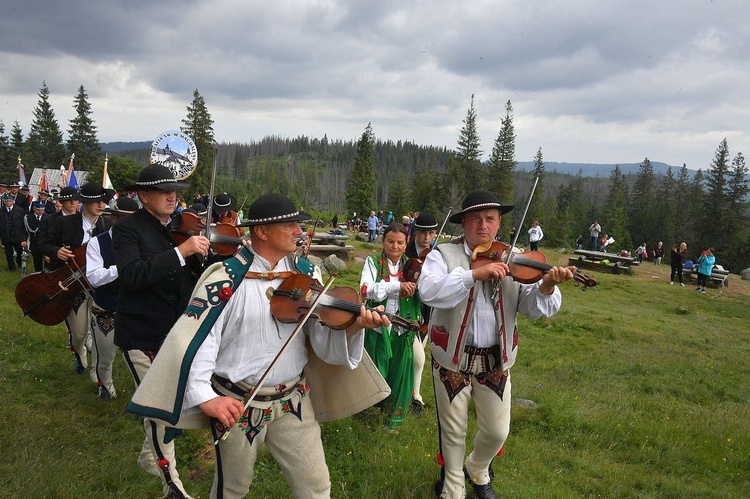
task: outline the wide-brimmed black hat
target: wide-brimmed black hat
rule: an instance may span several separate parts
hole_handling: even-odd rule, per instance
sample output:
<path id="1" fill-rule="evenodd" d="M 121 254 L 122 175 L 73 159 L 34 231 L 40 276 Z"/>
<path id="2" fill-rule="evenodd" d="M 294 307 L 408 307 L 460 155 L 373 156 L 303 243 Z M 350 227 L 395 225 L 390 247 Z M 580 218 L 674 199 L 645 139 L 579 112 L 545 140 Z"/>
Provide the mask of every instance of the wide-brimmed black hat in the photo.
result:
<path id="1" fill-rule="evenodd" d="M 236 198 L 230 194 L 225 192 L 216 195 L 213 200 L 213 206 L 214 210 L 224 213 L 224 212 L 236 210 Z"/>
<path id="2" fill-rule="evenodd" d="M 438 227 L 438 222 L 432 214 L 428 213 L 421 213 L 415 220 L 413 228 L 416 230 L 426 230 L 424 231 L 436 230 Z"/>
<path id="3" fill-rule="evenodd" d="M 127 196 L 122 196 L 117 199 L 113 209 L 107 208 L 104 213 L 124 216 L 129 215 L 139 210 L 139 206 L 138 202 L 131 198 Z"/>
<path id="4" fill-rule="evenodd" d="M 267 194 L 255 200 L 249 207 L 247 213 L 240 226 L 244 227 L 284 222 L 295 221 L 299 222 L 312 220 L 312 216 L 302 211 L 297 210 L 293 202 L 285 196 L 281 194 Z"/>
<path id="5" fill-rule="evenodd" d="M 30 191 L 30 188 L 26 185 L 22 185 L 20 188 L 21 191 Z"/>
<path id="6" fill-rule="evenodd" d="M 41 189 L 38 193 L 38 195 L 45 195 L 49 197 L 52 197 L 51 193 L 49 191 Z"/>
<path id="7" fill-rule="evenodd" d="M 79 200 L 79 196 L 78 192 L 74 187 L 70 186 L 66 186 L 61 189 L 56 199 L 60 201 L 75 200 Z"/>
<path id="8" fill-rule="evenodd" d="M 207 209 L 205 205 L 197 202 L 182 211 L 185 212 L 192 213 L 198 215 L 204 215 L 207 213 Z"/>
<path id="9" fill-rule="evenodd" d="M 496 195 L 486 190 L 477 190 L 468 194 L 463 201 L 461 211 L 452 215 L 448 220 L 452 223 L 461 223 L 463 216 L 468 213 L 475 211 L 490 209 L 498 209 L 501 215 L 513 210 L 514 205 L 502 205 Z"/>
<path id="10" fill-rule="evenodd" d="M 136 183 L 129 185 L 125 189 L 129 191 L 148 190 L 176 191 L 186 189 L 191 185 L 186 182 L 176 180 L 171 170 L 165 166 L 159 163 L 155 163 L 147 166 L 140 172 Z"/>
<path id="11" fill-rule="evenodd" d="M 21 187 L 19 183 L 18 184 L 17 182 L 12 184 L 8 187 L 13 188 L 19 188 Z"/>
<path id="12" fill-rule="evenodd" d="M 113 198 L 116 193 L 115 189 L 108 189 L 103 187 L 101 183 L 97 182 L 88 182 L 82 186 L 78 194 L 80 201 L 84 203 L 90 203 L 102 201 L 108 203 Z"/>

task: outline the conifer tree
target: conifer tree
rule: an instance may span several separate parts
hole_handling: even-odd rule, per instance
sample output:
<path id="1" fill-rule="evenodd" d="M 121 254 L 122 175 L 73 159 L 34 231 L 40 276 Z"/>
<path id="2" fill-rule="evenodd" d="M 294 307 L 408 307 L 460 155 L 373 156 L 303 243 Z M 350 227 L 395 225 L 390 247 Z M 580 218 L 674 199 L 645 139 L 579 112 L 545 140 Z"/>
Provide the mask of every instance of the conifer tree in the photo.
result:
<path id="1" fill-rule="evenodd" d="M 665 247 L 670 248 L 677 236 L 677 226 L 678 208 L 676 195 L 678 182 L 675 178 L 670 166 L 665 174 L 657 191 L 657 204 L 653 214 L 656 224 L 657 232 L 651 236 L 656 239 L 663 242 Z M 654 247 L 658 241 L 651 241 Z"/>
<path id="2" fill-rule="evenodd" d="M 39 98 L 37 106 L 33 112 L 34 118 L 25 145 L 25 152 L 24 163 L 29 171 L 33 168 L 54 168 L 63 163 L 66 155 L 61 131 L 53 110 L 49 102 L 49 89 L 44 81 L 38 94 Z"/>
<path id="3" fill-rule="evenodd" d="M 489 159 L 487 185 L 488 190 L 496 194 L 502 202 L 513 203 L 514 181 L 514 175 L 517 164 L 515 157 L 515 136 L 513 121 L 513 108 L 510 100 L 506 101 L 505 116 L 501 121 L 501 127 L 493 146 L 492 152 Z M 504 234 L 509 232 L 512 219 L 506 216 L 501 223 L 500 231 Z"/>
<path id="4" fill-rule="evenodd" d="M 14 173 L 16 162 L 13 156 L 9 138 L 5 133 L 5 123 L 0 119 L 0 181 L 5 181 L 14 178 Z"/>
<path id="5" fill-rule="evenodd" d="M 186 194 L 186 199 L 208 192 L 210 188 L 211 178 L 215 154 L 213 122 L 204 99 L 196 88 L 195 88 L 192 102 L 187 108 L 187 116 L 182 121 L 181 131 L 192 138 L 197 148 L 198 160 L 197 166 L 190 178 L 189 182 L 191 186 Z M 210 195 L 216 196 L 216 192 Z"/>
<path id="6" fill-rule="evenodd" d="M 743 153 L 738 153 L 733 159 L 728 181 L 727 192 L 729 211 L 729 233 L 726 238 L 729 243 L 728 253 L 722 257 L 726 267 L 736 272 L 750 266 L 750 249 L 746 245 L 750 240 L 750 226 L 748 218 L 748 195 L 750 191 L 748 184 L 748 170 Z"/>
<path id="7" fill-rule="evenodd" d="M 360 218 L 366 216 L 370 210 L 375 209 L 375 180 L 374 165 L 375 161 L 374 154 L 374 134 L 370 123 L 369 122 L 357 144 L 357 153 L 354 161 L 354 165 L 349 175 L 348 184 L 346 195 L 346 203 L 349 213 L 357 213 Z"/>
<path id="8" fill-rule="evenodd" d="M 519 230 L 527 230 L 531 227 L 533 220 L 538 220 L 543 228 L 545 224 L 545 203 L 544 180 L 546 173 L 543 158 L 542 149 L 540 146 L 533 160 L 534 164 L 533 175 L 532 179 L 539 178 L 529 209 L 525 222 L 526 229 L 519 227 Z"/>
<path id="9" fill-rule="evenodd" d="M 632 241 L 631 237 L 627 230 L 628 222 L 628 189 L 627 182 L 618 164 L 610 176 L 610 186 L 607 203 L 604 211 L 605 215 L 601 222 L 603 234 L 607 234 L 616 240 L 615 248 L 627 248 L 631 247 Z"/>
<path id="10" fill-rule="evenodd" d="M 480 188 L 484 185 L 482 171 L 481 157 L 483 152 L 480 148 L 480 139 L 478 135 L 476 121 L 477 118 L 474 103 L 474 96 L 472 93 L 470 104 L 466 117 L 463 121 L 464 126 L 460 129 L 456 154 L 461 173 L 461 181 L 460 186 L 463 194 Z"/>
<path id="11" fill-rule="evenodd" d="M 657 233 L 657 228 L 654 215 L 654 211 L 656 206 L 655 189 L 655 179 L 653 167 L 649 159 L 645 158 L 641 164 L 634 183 L 631 193 L 628 206 L 628 228 L 630 235 L 633 239 L 633 244 L 639 245 L 643 242 L 647 242 L 649 236 Z"/>
<path id="12" fill-rule="evenodd" d="M 714 246 L 717 251 L 726 250 L 726 243 L 730 229 L 729 224 L 729 200 L 727 195 L 730 157 L 726 137 L 720 144 L 715 153 L 715 157 L 705 175 L 706 187 L 705 203 L 703 207 L 703 214 L 700 218 L 704 228 L 701 232 L 700 247 Z"/>
<path id="13" fill-rule="evenodd" d="M 24 139 L 21 127 L 18 121 L 16 119 L 12 128 L 10 138 L 11 153 L 11 157 L 17 160 L 17 157 L 23 154 L 25 145 L 24 143 Z"/>
<path id="14" fill-rule="evenodd" d="M 87 93 L 81 84 L 74 100 L 75 104 L 76 116 L 69 121 L 67 148 L 68 153 L 75 153 L 75 161 L 74 165 L 76 170 L 99 172 L 103 167 L 103 157 L 97 136 L 97 129 L 91 117 L 92 112 Z"/>
<path id="15" fill-rule="evenodd" d="M 400 216 L 406 214 L 413 209 L 411 197 L 411 191 L 408 179 L 404 173 L 400 172 L 396 177 L 395 181 L 391 186 L 389 190 L 388 206 L 389 210 L 393 211 L 396 221 L 401 221 Z M 362 210 L 363 218 L 370 212 Z"/>

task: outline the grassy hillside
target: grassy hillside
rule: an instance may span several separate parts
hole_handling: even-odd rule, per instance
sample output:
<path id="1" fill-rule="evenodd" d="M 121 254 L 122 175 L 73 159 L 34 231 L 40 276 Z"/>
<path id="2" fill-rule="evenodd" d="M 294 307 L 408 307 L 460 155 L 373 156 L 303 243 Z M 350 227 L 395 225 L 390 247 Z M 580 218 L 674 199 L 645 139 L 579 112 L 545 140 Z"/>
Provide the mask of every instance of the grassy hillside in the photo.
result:
<path id="1" fill-rule="evenodd" d="M 532 322 L 522 318 L 519 360 L 513 370 L 513 396 L 537 402 L 536 410 L 514 405 L 511 434 L 503 455 L 494 462 L 495 488 L 503 497 L 746 497 L 750 486 L 750 342 L 748 301 L 750 284 L 732 275 L 729 288 L 700 295 L 691 288 L 668 285 L 668 266 L 655 267 L 648 262 L 629 277 L 594 274 L 600 285 L 583 293 L 570 282 L 563 286 L 563 310 L 556 317 Z M 0 396 L 0 449 L 0 496 L 76 498 L 101 497 L 160 497 L 160 481 L 141 471 L 135 460 L 144 436 L 141 423 L 123 410 L 133 388 L 121 357 L 115 363 L 115 381 L 120 397 L 109 402 L 99 400 L 87 375 L 75 376 L 63 326 L 43 327 L 21 316 L 12 294 L 19 275 L 0 273 Z M 378 410 L 371 409 L 359 415 L 322 426 L 335 498 L 429 498 L 438 473 L 436 424 L 433 409 L 421 418 L 409 416 L 397 435 L 382 432 Z M 178 439 L 179 468 L 191 495 L 208 498 L 213 472 L 213 455 L 208 431 L 190 431 Z M 257 466 L 251 497 L 291 497 L 275 462 L 264 452 Z M 341 281 L 356 286 L 359 277 L 356 269 L 343 275 Z M 423 387 L 428 402 L 432 403 L 431 380 L 425 371 Z M 547 253 L 553 263 L 567 262 L 568 254 Z M 358 255 L 377 250 L 373 247 L 357 243 Z"/>

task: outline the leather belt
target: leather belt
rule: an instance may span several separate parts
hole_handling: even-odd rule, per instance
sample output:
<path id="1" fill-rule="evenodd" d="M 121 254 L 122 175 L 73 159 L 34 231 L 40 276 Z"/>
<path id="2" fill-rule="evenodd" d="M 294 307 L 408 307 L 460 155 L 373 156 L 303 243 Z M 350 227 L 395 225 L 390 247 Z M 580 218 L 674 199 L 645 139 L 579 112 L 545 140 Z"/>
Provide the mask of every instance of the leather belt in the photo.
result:
<path id="1" fill-rule="evenodd" d="M 263 279 L 271 281 L 277 279 L 285 279 L 297 273 L 298 272 L 289 271 L 275 272 L 277 271 L 259 272 L 248 271 L 245 276 L 245 278 L 254 279 Z"/>
<path id="2" fill-rule="evenodd" d="M 263 395 L 257 394 L 253 400 L 267 402 L 281 399 L 287 397 L 295 391 L 299 385 L 303 375 L 301 374 L 297 381 L 289 386 L 285 385 L 281 385 L 274 387 L 267 387 L 266 390 L 276 390 L 274 394 Z M 250 395 L 250 391 L 242 389 L 242 388 L 228 379 L 218 375 L 213 374 L 211 379 L 213 383 L 241 398 L 243 401 L 248 399 Z M 260 391 L 265 390 L 262 387 Z"/>

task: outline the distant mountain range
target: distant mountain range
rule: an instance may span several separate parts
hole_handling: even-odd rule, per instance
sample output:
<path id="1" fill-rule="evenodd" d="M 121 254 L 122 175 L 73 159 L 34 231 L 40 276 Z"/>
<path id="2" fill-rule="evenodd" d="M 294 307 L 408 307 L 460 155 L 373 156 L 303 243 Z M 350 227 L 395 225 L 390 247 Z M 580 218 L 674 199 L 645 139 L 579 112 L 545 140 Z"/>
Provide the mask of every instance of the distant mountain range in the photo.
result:
<path id="1" fill-rule="evenodd" d="M 608 178 L 614 170 L 617 164 L 599 164 L 577 163 L 553 162 L 544 162 L 546 172 L 555 172 L 563 174 L 577 175 L 580 169 L 584 177 L 598 177 Z M 651 163 L 655 174 L 665 175 L 671 166 L 673 175 L 676 177 L 681 167 L 653 161 Z M 623 163 L 619 165 L 621 172 L 625 175 L 638 173 L 641 163 Z M 534 167 L 534 162 L 518 162 L 516 169 L 520 171 L 533 171 Z M 695 172 L 692 170 L 688 170 L 691 177 Z"/>

